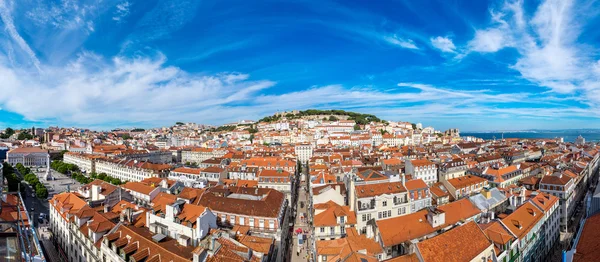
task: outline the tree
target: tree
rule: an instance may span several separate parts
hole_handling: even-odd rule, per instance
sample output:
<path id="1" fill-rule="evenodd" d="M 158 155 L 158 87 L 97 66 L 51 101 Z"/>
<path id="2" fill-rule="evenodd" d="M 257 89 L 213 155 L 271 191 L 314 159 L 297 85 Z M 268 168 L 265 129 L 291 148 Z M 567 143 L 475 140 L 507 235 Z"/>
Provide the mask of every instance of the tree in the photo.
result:
<path id="1" fill-rule="evenodd" d="M 123 138 L 121 139 L 128 140 L 133 138 L 128 134 L 124 134 L 121 136 Z"/>
<path id="2" fill-rule="evenodd" d="M 249 138 L 249 139 L 251 143 L 252 144 L 255 137 L 254 133 L 253 135 L 252 133 Z"/>
<path id="3" fill-rule="evenodd" d="M 360 125 L 356 124 L 354 126 L 354 130 L 357 131 L 357 130 L 361 130 L 361 129 Z"/>
<path id="4" fill-rule="evenodd" d="M 23 132 L 19 133 L 19 134 L 17 138 L 19 140 L 28 140 L 33 139 L 33 135 L 30 134 L 26 132 Z"/>
<path id="5" fill-rule="evenodd" d="M 417 128 L 416 124 L 415 123 L 411 123 L 413 130 L 416 130 Z"/>
<path id="6" fill-rule="evenodd" d="M 176 122 L 177 127 L 178 126 L 181 126 L 185 124 L 182 122 Z"/>
<path id="7" fill-rule="evenodd" d="M 330 115 L 328 120 L 331 121 L 336 121 L 340 120 L 336 117 L 332 115 L 331 117 Z"/>
<path id="8" fill-rule="evenodd" d="M 5 139 L 6 139 L 13 135 L 15 132 L 12 128 L 8 127 L 4 130 L 4 133 L 0 135 L 0 138 Z"/>
<path id="9" fill-rule="evenodd" d="M 381 134 L 383 135 L 388 134 L 388 131 L 383 129 L 380 129 Z"/>
<path id="10" fill-rule="evenodd" d="M 38 184 L 38 186 L 35 191 L 37 197 L 43 199 L 47 198 L 48 196 L 48 192 L 46 187 L 41 184 Z"/>

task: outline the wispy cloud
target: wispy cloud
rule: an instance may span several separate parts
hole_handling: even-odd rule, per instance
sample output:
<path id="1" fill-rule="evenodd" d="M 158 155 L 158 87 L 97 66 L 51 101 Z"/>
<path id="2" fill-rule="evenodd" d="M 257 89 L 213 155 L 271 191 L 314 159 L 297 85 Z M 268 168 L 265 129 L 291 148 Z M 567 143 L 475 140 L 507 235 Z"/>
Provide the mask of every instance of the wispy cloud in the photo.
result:
<path id="1" fill-rule="evenodd" d="M 31 10 L 27 11 L 25 15 L 34 23 L 39 26 L 50 26 L 57 29 L 77 30 L 82 29 L 90 32 L 94 31 L 92 19 L 95 17 L 95 12 L 101 3 L 86 4 L 71 0 L 60 0 L 56 2 L 47 1 L 42 1 L 32 6 Z"/>
<path id="2" fill-rule="evenodd" d="M 115 6 L 115 11 L 114 11 L 112 19 L 115 21 L 120 22 L 127 16 L 129 15 L 130 11 L 131 3 L 128 1 L 123 1 Z"/>
<path id="3" fill-rule="evenodd" d="M 515 48 L 520 55 L 512 68 L 520 72 L 524 78 L 558 93 L 581 93 L 591 106 L 598 108 L 600 104 L 600 96 L 597 96 L 599 86 L 592 84 L 598 81 L 598 74 L 594 71 L 598 62 L 594 58 L 594 53 L 578 42 L 581 33 L 582 23 L 587 22 L 585 18 L 590 6 L 586 4 L 577 4 L 571 0 L 545 0 L 540 4 L 532 15 L 526 15 L 523 5 L 523 1 L 506 1 L 499 11 L 490 11 L 492 24 L 488 27 L 476 30 L 474 39 L 469 42 L 470 51 L 477 52 L 496 52 L 503 48 Z"/>
<path id="4" fill-rule="evenodd" d="M 39 71 L 41 71 L 40 61 L 38 59 L 35 53 L 27 43 L 21 36 L 18 32 L 14 24 L 11 12 L 12 12 L 11 8 L 14 4 L 14 2 L 6 0 L 0 0 L 0 17 L 5 25 L 5 29 L 14 42 L 20 47 L 22 51 L 26 53 L 34 67 Z"/>
<path id="5" fill-rule="evenodd" d="M 431 44 L 436 48 L 442 51 L 443 52 L 454 53 L 456 48 L 453 42 L 450 38 L 438 36 L 434 38 L 430 38 Z"/>
<path id="6" fill-rule="evenodd" d="M 415 44 L 413 40 L 411 39 L 405 39 L 400 37 L 396 34 L 390 34 L 392 35 L 388 35 L 382 36 L 382 39 L 388 43 L 397 46 L 404 48 L 411 49 L 419 49 Z"/>
<path id="7" fill-rule="evenodd" d="M 178 30 L 193 19 L 200 4 L 200 1 L 190 0 L 159 0 L 155 7 L 149 12 L 145 14 L 137 24 L 135 32 L 129 37 L 131 42 L 142 42 L 155 40 L 163 38 Z"/>

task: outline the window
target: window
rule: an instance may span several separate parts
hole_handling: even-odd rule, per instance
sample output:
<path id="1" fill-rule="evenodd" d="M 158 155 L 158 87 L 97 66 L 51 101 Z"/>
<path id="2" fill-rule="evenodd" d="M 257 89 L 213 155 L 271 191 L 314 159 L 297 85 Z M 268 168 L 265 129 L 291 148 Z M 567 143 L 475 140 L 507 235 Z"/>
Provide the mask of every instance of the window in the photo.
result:
<path id="1" fill-rule="evenodd" d="M 324 227 L 320 227 L 320 233 L 324 233 L 325 232 L 325 228 Z"/>
<path id="2" fill-rule="evenodd" d="M 364 213 L 362 216 L 362 220 L 364 223 L 367 219 L 366 220 L 366 216 Z"/>
<path id="3" fill-rule="evenodd" d="M 335 227 L 330 227 L 330 234 L 333 235 L 335 234 Z"/>
<path id="4" fill-rule="evenodd" d="M 387 201 L 383 201 L 382 203 L 383 207 L 386 207 L 387 205 Z"/>
<path id="5" fill-rule="evenodd" d="M 391 210 L 389 210 L 387 211 L 388 217 L 391 217 Z"/>
<path id="6" fill-rule="evenodd" d="M 378 212 L 378 218 L 381 219 L 382 217 L 382 213 L 380 212 Z"/>

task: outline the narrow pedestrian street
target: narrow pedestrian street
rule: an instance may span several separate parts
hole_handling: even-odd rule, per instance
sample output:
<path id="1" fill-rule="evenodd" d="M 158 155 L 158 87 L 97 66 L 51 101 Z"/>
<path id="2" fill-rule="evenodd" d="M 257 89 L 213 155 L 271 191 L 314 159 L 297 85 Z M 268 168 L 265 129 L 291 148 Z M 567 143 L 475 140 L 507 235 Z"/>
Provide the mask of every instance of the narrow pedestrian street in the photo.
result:
<path id="1" fill-rule="evenodd" d="M 310 261 L 313 246 L 312 243 L 310 218 L 311 216 L 309 206 L 311 202 L 309 198 L 309 184 L 307 180 L 309 176 L 306 168 L 303 168 L 303 177 L 305 177 L 304 181 L 300 180 L 298 188 L 298 197 L 296 205 L 296 212 L 295 223 L 293 234 L 293 247 L 291 251 L 291 261 Z"/>

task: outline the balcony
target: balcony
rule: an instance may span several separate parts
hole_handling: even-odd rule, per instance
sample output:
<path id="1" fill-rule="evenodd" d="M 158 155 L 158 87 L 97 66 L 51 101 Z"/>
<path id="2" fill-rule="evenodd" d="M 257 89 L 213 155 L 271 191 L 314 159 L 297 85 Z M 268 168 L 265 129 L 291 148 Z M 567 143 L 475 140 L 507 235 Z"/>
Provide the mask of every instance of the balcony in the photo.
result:
<path id="1" fill-rule="evenodd" d="M 365 204 L 366 205 L 359 205 L 358 211 L 359 209 L 359 211 L 374 210 L 375 208 L 373 204 L 373 206 Z"/>
<path id="2" fill-rule="evenodd" d="M 393 201 L 394 205 L 400 205 L 408 203 L 408 202 L 407 198 L 399 198 L 395 197 Z"/>

